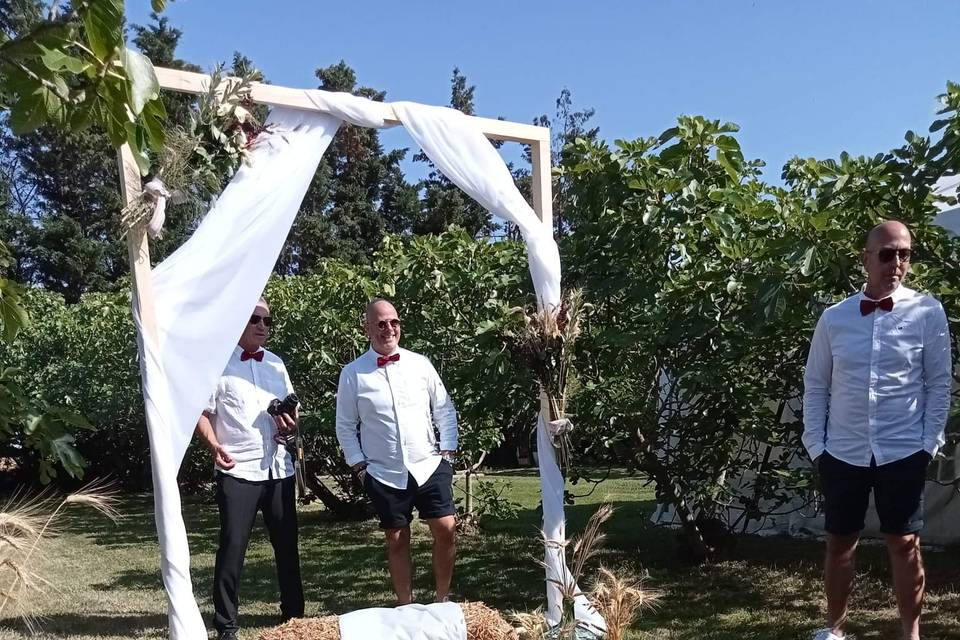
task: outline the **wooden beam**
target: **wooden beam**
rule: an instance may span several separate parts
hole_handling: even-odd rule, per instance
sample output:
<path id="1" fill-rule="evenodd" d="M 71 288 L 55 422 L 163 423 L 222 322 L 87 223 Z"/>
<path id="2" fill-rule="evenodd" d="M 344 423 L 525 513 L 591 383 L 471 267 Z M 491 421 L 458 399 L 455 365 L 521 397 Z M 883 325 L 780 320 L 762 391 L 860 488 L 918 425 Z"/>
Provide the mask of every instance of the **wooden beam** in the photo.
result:
<path id="1" fill-rule="evenodd" d="M 549 141 L 549 128 L 487 118 L 471 116 L 480 126 L 485 135 L 491 139 L 531 144 L 540 141 Z M 291 88 L 254 82 L 251 88 L 251 97 L 254 102 L 278 106 L 282 106 L 311 111 L 320 111 L 309 97 L 307 90 Z M 155 67 L 155 71 L 162 88 L 187 93 L 206 93 L 209 89 L 211 76 L 203 74 L 160 67 Z M 389 103 L 373 103 L 382 109 L 382 117 L 389 124 L 394 125 L 401 124 Z"/>
<path id="2" fill-rule="evenodd" d="M 139 312 L 143 332 L 153 340 L 157 339 L 156 319 L 152 285 L 150 257 L 148 239 L 146 232 L 146 222 L 141 222 L 127 232 L 126 238 L 131 272 L 134 297 L 133 302 Z M 136 200 L 142 191 L 141 179 L 137 163 L 128 145 L 125 144 L 118 149 L 118 164 L 122 199 L 125 206 Z"/>
<path id="3" fill-rule="evenodd" d="M 531 160 L 532 164 L 531 179 L 532 205 L 534 210 L 552 234 L 553 230 L 552 211 L 552 168 L 550 139 L 531 143 Z"/>

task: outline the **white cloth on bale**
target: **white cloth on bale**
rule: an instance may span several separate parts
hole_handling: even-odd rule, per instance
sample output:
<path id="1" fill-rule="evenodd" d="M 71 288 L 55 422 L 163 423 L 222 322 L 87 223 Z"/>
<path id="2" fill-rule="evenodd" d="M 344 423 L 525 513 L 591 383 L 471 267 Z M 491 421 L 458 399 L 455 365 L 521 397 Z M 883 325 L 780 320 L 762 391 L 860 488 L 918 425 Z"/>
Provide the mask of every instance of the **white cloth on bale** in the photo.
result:
<path id="1" fill-rule="evenodd" d="M 465 640 L 467 636 L 466 624 L 462 608 L 458 604 L 448 602 L 425 605 L 414 604 L 391 608 L 375 608 L 363 609 L 339 616 L 340 640 Z"/>

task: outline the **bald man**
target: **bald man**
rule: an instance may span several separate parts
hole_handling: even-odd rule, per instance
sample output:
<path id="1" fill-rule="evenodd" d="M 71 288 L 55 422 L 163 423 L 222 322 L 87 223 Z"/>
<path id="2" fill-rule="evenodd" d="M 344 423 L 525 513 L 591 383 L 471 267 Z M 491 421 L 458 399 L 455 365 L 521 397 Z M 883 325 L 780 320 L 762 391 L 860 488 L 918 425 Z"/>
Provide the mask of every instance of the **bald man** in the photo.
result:
<path id="1" fill-rule="evenodd" d="M 816 633 L 815 640 L 842 640 L 855 568 L 855 554 L 871 491 L 888 550 L 904 640 L 917 640 L 925 580 L 918 535 L 923 525 L 923 495 L 927 466 L 942 444 L 949 409 L 952 376 L 950 338 L 946 315 L 939 301 L 904 286 L 912 254 L 911 232 L 904 224 L 890 220 L 870 230 L 861 257 L 868 278 L 862 291 L 825 310 L 815 329 L 804 375 L 803 442 L 818 472 L 824 500 L 826 533 L 825 582 L 827 601 L 827 626 Z"/>
<path id="2" fill-rule="evenodd" d="M 376 299 L 368 303 L 364 316 L 364 330 L 370 341 L 370 349 L 342 370 L 337 393 L 336 433 L 346 460 L 362 483 L 378 515 L 385 534 L 389 568 L 398 606 L 413 602 L 410 544 L 410 526 L 415 506 L 421 520 L 427 523 L 433 537 L 433 566 L 437 601 L 448 600 L 455 558 L 455 508 L 453 498 L 453 457 L 457 448 L 458 431 L 455 408 L 437 372 L 426 357 L 400 348 L 401 323 L 395 308 L 388 300 Z"/>

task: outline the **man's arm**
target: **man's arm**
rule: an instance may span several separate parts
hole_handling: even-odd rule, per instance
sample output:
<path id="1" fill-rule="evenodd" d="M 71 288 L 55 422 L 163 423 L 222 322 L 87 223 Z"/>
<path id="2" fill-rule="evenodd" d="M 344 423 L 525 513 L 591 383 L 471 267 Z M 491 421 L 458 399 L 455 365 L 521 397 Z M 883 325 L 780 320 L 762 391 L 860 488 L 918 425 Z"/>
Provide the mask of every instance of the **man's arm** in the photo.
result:
<path id="1" fill-rule="evenodd" d="M 428 362 L 427 364 L 429 368 L 427 380 L 427 386 L 431 405 L 433 422 L 440 434 L 440 448 L 442 454 L 452 455 L 456 452 L 458 445 L 458 437 L 457 416 L 454 404 L 434 367 Z"/>
<path id="2" fill-rule="evenodd" d="M 221 468 L 227 470 L 235 466 L 235 462 L 219 442 L 217 438 L 210 418 L 211 413 L 205 410 L 201 415 L 195 428 L 195 432 L 210 450 L 213 455 L 216 466 Z"/>
<path id="3" fill-rule="evenodd" d="M 347 465 L 351 467 L 359 474 L 366 465 L 365 456 L 360 445 L 358 432 L 359 416 L 356 393 L 356 383 L 354 377 L 347 372 L 347 367 L 341 371 L 338 384 L 335 427 L 337 439 L 343 452 Z"/>
<path id="4" fill-rule="evenodd" d="M 803 417 L 804 428 L 802 441 L 812 461 L 818 459 L 825 449 L 826 426 L 829 404 L 832 375 L 832 354 L 829 339 L 829 330 L 824 313 L 818 321 L 812 340 L 804 374 Z"/>
<path id="5" fill-rule="evenodd" d="M 925 402 L 923 425 L 923 449 L 933 457 L 945 441 L 944 433 L 949 413 L 951 398 L 952 375 L 951 346 L 948 322 L 941 304 L 924 318 L 923 371 Z"/>

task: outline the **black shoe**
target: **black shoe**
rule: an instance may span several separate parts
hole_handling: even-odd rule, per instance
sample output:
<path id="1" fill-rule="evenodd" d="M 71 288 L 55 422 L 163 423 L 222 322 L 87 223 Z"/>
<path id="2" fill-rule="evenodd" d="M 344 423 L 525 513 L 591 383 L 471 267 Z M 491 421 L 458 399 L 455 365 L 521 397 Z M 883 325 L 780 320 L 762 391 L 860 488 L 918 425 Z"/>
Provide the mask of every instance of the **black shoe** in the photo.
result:
<path id="1" fill-rule="evenodd" d="M 230 630 L 229 630 L 218 633 L 218 640 L 238 640 L 238 636 L 236 631 Z"/>

